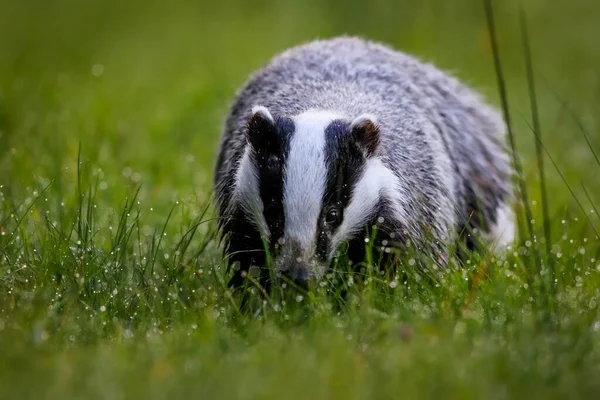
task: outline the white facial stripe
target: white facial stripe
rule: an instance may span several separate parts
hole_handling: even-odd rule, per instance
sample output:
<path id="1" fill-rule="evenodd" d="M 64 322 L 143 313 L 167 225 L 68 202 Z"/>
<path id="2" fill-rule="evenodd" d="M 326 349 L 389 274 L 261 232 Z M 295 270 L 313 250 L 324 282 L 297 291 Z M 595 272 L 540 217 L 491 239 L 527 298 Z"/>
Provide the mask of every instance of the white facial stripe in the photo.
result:
<path id="1" fill-rule="evenodd" d="M 250 148 L 247 147 L 241 161 L 236 175 L 235 188 L 232 203 L 240 205 L 251 218 L 253 223 L 259 231 L 263 238 L 268 238 L 270 235 L 269 229 L 263 214 L 263 203 L 259 191 L 259 181 L 257 172 L 250 155 Z"/>
<path id="2" fill-rule="evenodd" d="M 404 208 L 399 200 L 401 187 L 398 179 L 389 168 L 386 167 L 379 158 L 371 158 L 366 161 L 365 168 L 361 177 L 354 188 L 351 200 L 344 211 L 343 221 L 332 238 L 331 243 L 331 251 L 333 256 L 338 247 L 345 241 L 349 239 L 355 234 L 363 229 L 369 218 L 373 217 L 372 213 L 383 195 L 384 195 L 394 211 L 394 215 L 398 217 L 402 220 L 406 220 L 406 213 Z"/>
<path id="3" fill-rule="evenodd" d="M 325 130 L 331 121 L 340 117 L 332 113 L 321 111 L 308 111 L 294 118 L 295 130 L 291 140 L 285 170 L 284 197 L 285 229 L 285 237 L 296 240 L 306 253 L 311 253 L 314 247 L 318 220 L 322 205 L 322 201 L 326 186 L 327 172 L 325 161 Z"/>

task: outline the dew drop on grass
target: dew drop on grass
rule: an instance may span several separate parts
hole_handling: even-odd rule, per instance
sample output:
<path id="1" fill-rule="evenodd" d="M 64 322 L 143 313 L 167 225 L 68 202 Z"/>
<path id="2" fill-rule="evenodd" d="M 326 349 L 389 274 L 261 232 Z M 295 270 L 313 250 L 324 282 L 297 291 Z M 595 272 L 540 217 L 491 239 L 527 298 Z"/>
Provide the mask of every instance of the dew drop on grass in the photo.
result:
<path id="1" fill-rule="evenodd" d="M 297 295 L 295 298 L 295 300 L 299 303 L 303 301 L 304 297 L 301 295 Z"/>
<path id="2" fill-rule="evenodd" d="M 260 269 L 258 266 L 252 265 L 251 267 L 250 265 L 249 271 L 248 271 L 251 276 L 255 278 L 259 276 L 260 274 Z"/>
<path id="3" fill-rule="evenodd" d="M 398 283 L 398 281 L 394 280 L 392 280 L 389 284 L 390 288 L 392 288 L 392 289 L 397 287 Z"/>
<path id="4" fill-rule="evenodd" d="M 100 311 L 103 312 L 107 311 L 106 310 L 106 308 L 104 305 L 100 307 Z"/>
<path id="5" fill-rule="evenodd" d="M 99 77 L 103 75 L 104 71 L 104 66 L 101 64 L 96 64 L 92 66 L 91 71 L 92 75 L 95 77 Z"/>

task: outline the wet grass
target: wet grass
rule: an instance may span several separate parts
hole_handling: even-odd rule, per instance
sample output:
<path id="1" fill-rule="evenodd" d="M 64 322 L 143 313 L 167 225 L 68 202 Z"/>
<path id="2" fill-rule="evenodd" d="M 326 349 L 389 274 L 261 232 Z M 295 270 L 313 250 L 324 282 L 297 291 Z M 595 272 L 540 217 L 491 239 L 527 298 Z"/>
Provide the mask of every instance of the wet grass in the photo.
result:
<path id="1" fill-rule="evenodd" d="M 361 3 L 332 1 L 177 3 L 60 2 L 29 2 L 0 2 L 0 211 L 0 398 L 155 398 L 195 396 L 213 398 L 593 398 L 600 388 L 599 315 L 600 276 L 599 155 L 600 51 L 595 42 L 600 7 L 583 0 L 555 6 L 531 1 L 510 2 L 465 0 L 451 6 L 442 1 Z M 263 301 L 256 290 L 253 314 L 239 313 L 239 300 L 225 289 L 227 278 L 214 234 L 215 223 L 209 197 L 210 181 L 220 127 L 235 89 L 274 53 L 298 42 L 341 33 L 362 34 L 429 59 L 479 89 L 508 116 L 520 167 L 520 189 L 529 199 L 517 205 L 524 230 L 518 243 L 504 257 L 478 256 L 438 277 L 418 268 L 418 255 L 404 255 L 399 276 L 380 276 L 367 267 L 362 276 L 334 275 L 311 293 L 280 291 Z M 339 285 L 349 292 L 347 302 L 339 303 Z"/>

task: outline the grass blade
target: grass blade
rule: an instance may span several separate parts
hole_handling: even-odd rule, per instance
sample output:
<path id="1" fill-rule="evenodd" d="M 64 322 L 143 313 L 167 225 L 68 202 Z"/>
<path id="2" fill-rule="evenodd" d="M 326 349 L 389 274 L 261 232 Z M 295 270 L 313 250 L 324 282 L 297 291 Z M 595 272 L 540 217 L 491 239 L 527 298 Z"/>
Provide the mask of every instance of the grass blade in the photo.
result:
<path id="1" fill-rule="evenodd" d="M 527 237 L 519 223 L 520 239 L 522 240 L 526 237 L 530 238 L 533 243 L 535 243 L 532 222 L 532 214 L 527 191 L 526 185 L 523 178 L 523 168 L 519 156 L 511 121 L 508 103 L 508 99 L 505 81 L 501 63 L 498 45 L 492 4 L 490 0 L 484 0 L 484 5 L 489 36 L 492 50 L 495 69 L 498 88 L 501 101 L 503 114 L 506 125 L 514 168 L 517 175 L 517 181 L 525 215 L 525 225 L 527 226 Z M 539 273 L 542 269 L 541 259 L 537 247 L 534 245 L 534 256 L 536 268 L 535 273 Z M 527 279 L 532 279 L 532 276 Z"/>
<path id="2" fill-rule="evenodd" d="M 553 295 L 555 291 L 554 284 L 555 271 L 554 258 L 551 253 L 552 240 L 550 219 L 549 214 L 549 203 L 547 193 L 543 151 L 542 152 L 541 126 L 539 116 L 531 51 L 526 16 L 522 4 L 519 11 L 521 33 L 523 46 L 530 103 L 532 124 L 533 124 L 536 152 L 536 157 L 540 184 L 540 188 L 543 218 L 543 225 L 545 241 L 546 257 L 550 272 L 549 280 L 550 284 L 550 291 Z"/>

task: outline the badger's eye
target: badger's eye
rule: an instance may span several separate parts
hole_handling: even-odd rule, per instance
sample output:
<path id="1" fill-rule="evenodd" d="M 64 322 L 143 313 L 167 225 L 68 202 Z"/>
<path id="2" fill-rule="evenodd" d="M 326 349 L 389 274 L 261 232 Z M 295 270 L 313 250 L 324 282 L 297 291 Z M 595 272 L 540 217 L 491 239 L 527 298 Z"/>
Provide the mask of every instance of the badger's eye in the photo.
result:
<path id="1" fill-rule="evenodd" d="M 331 225 L 338 223 L 340 219 L 340 212 L 335 208 L 330 208 L 327 212 L 325 218 L 325 220 L 326 224 Z"/>

